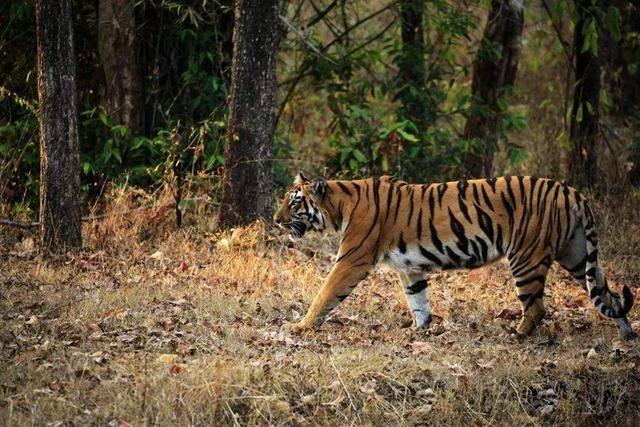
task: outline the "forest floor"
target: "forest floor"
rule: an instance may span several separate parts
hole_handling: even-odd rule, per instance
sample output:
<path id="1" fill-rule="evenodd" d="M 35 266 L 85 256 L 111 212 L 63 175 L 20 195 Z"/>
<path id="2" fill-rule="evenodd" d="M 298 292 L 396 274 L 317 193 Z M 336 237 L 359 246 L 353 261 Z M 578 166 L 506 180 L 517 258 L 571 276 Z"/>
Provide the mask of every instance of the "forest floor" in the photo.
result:
<path id="1" fill-rule="evenodd" d="M 640 339 L 621 343 L 612 322 L 599 316 L 586 294 L 564 272 L 554 267 L 550 274 L 545 299 L 549 314 L 530 338 L 518 340 L 513 332 L 520 316 L 511 277 L 503 262 L 472 271 L 452 271 L 432 275 L 430 288 L 436 319 L 428 332 L 408 328 L 409 314 L 396 278 L 392 273 L 378 272 L 362 283 L 321 329 L 294 334 L 280 332 L 281 324 L 301 318 L 331 265 L 336 237 L 311 235 L 294 247 L 280 231 L 258 225 L 220 235 L 211 231 L 211 213 L 187 213 L 187 226 L 174 230 L 171 208 L 160 208 L 115 215 L 84 226 L 85 250 L 47 261 L 36 254 L 32 234 L 0 229 L 0 422 L 5 425 L 70 425 L 299 424 L 345 425 L 392 424 L 476 425 L 569 424 L 639 425 L 640 419 Z M 612 287 L 629 284 L 640 301 L 640 194 L 628 194 L 595 206 L 600 223 L 600 252 Z M 117 213 L 136 204 L 122 196 L 107 208 Z M 640 330 L 640 310 L 636 304 L 629 316 L 635 330 Z"/>

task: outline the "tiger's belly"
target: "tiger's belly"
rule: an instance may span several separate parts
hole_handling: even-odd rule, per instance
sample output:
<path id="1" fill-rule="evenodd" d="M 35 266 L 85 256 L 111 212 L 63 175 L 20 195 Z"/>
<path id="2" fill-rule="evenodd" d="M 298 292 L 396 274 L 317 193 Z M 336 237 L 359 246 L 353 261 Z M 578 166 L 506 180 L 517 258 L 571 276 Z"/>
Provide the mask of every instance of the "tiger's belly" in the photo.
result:
<path id="1" fill-rule="evenodd" d="M 494 248 L 488 248 L 486 258 L 481 254 L 472 254 L 458 253 L 451 250 L 448 251 L 449 255 L 440 253 L 433 248 L 417 247 L 407 247 L 404 252 L 397 248 L 389 250 L 382 258 L 380 262 L 382 265 L 396 271 L 408 274 L 417 274 L 423 272 L 437 271 L 462 268 L 476 268 L 491 263 L 504 256 Z"/>

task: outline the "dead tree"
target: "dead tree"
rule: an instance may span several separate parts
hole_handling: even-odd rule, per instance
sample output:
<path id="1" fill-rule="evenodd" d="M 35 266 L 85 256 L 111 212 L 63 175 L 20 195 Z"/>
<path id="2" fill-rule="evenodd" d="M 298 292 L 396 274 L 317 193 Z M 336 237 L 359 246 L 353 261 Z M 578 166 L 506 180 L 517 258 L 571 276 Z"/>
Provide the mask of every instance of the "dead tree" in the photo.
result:
<path id="1" fill-rule="evenodd" d="M 276 55 L 281 34 L 279 26 L 279 13 L 276 0 L 238 0 L 235 6 L 234 41 L 229 109 L 228 132 L 228 141 L 225 153 L 225 166 L 222 184 L 222 196 L 218 219 L 221 227 L 229 227 L 248 223 L 259 218 L 270 220 L 272 208 L 273 174 L 273 138 L 275 129 L 276 79 Z"/>
<path id="2" fill-rule="evenodd" d="M 36 5 L 37 35 L 37 54 L 40 136 L 40 241 L 42 250 L 57 252 L 81 246 L 81 220 L 79 204 L 80 178 L 77 120 L 76 78 L 71 6 L 71 0 L 37 0 Z"/>
<path id="3" fill-rule="evenodd" d="M 506 91 L 514 85 L 522 46 L 522 33 L 524 21 L 522 0 L 492 0 L 490 10 L 484 32 L 473 66 L 472 91 L 472 103 L 464 131 L 464 139 L 476 143 L 473 151 L 464 158 L 464 166 L 469 177 L 490 176 L 497 142 L 502 132 L 502 124 L 504 113 L 500 107 L 499 100 L 503 98 Z"/>
<path id="4" fill-rule="evenodd" d="M 99 22 L 98 31 L 98 50 L 105 78 L 105 91 L 102 102 L 108 116 L 116 123 L 136 131 L 140 129 L 140 78 L 136 62 L 136 27 L 134 9 L 136 1 L 132 0 L 100 0 L 98 18 Z"/>

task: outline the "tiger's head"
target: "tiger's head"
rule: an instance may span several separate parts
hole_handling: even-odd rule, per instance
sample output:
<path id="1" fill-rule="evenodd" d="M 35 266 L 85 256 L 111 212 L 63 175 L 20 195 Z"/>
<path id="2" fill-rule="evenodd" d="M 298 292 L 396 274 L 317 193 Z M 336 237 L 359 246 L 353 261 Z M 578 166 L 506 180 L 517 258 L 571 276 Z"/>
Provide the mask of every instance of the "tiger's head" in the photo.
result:
<path id="1" fill-rule="evenodd" d="M 309 180 L 300 172 L 295 178 L 293 186 L 287 191 L 283 199 L 280 207 L 274 216 L 274 222 L 282 228 L 288 231 L 291 238 L 296 239 L 302 238 L 307 231 L 313 230 L 321 232 L 325 230 L 326 226 L 325 218 L 323 213 L 319 206 L 326 192 L 327 181 L 324 177 Z"/>

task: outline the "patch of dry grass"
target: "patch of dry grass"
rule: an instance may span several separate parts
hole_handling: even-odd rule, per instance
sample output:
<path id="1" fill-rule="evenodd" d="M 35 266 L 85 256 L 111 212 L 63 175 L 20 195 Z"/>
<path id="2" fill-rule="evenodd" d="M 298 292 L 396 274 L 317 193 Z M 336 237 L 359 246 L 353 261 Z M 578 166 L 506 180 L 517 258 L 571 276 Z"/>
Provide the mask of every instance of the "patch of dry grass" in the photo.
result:
<path id="1" fill-rule="evenodd" d="M 294 248 L 279 234 L 259 224 L 223 235 L 210 232 L 210 217 L 204 209 L 186 216 L 192 223 L 180 230 L 173 230 L 170 209 L 158 209 L 116 216 L 85 226 L 86 251 L 47 261 L 34 254 L 27 235 L 4 234 L 0 240 L 0 317 L 0 419 L 7 425 L 74 423 L 121 424 L 416 424 L 637 424 L 640 413 L 640 342 L 619 343 L 612 322 L 597 315 L 588 298 L 568 276 L 555 268 L 550 275 L 546 301 L 550 313 L 533 336 L 522 342 L 514 337 L 518 304 L 506 265 L 499 263 L 479 270 L 442 273 L 431 277 L 432 302 L 438 318 L 428 333 L 401 327 L 410 318 L 394 275 L 380 271 L 365 281 L 321 329 L 294 335 L 280 333 L 281 324 L 302 317 L 332 262 L 335 237 L 314 238 Z M 602 223 L 600 239 L 609 277 L 613 285 L 628 284 L 638 294 L 640 230 L 637 195 L 631 195 L 623 205 L 612 200 L 597 209 Z M 109 210 L 117 212 L 133 207 L 132 195 L 118 194 Z M 639 330 L 640 310 L 635 306 L 629 318 Z"/>

